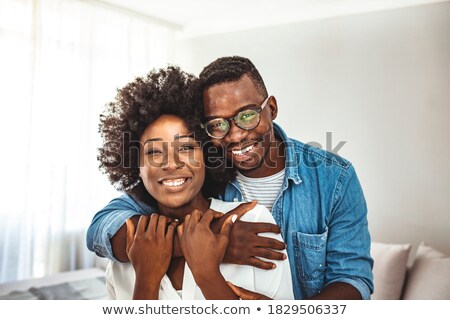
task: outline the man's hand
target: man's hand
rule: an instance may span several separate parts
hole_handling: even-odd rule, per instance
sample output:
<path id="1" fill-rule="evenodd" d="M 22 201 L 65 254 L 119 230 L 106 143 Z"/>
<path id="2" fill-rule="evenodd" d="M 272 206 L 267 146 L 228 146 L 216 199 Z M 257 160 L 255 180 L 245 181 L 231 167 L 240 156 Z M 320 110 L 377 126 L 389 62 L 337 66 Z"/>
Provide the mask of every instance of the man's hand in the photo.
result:
<path id="1" fill-rule="evenodd" d="M 244 214 L 254 208 L 258 202 L 253 201 L 252 202 L 244 203 L 212 222 L 211 228 L 216 234 L 226 219 L 231 215 L 237 215 L 238 219 L 233 226 L 229 239 L 229 243 L 224 257 L 223 262 L 244 265 L 248 265 L 267 270 L 273 269 L 276 265 L 273 263 L 261 260 L 259 257 L 271 260 L 283 260 L 287 257 L 282 253 L 274 250 L 282 250 L 286 247 L 284 243 L 275 239 L 259 236 L 258 233 L 270 232 L 275 233 L 280 233 L 280 229 L 277 225 L 269 223 L 246 222 L 239 220 Z"/>
<path id="2" fill-rule="evenodd" d="M 234 293 L 242 300 L 272 300 L 272 299 L 262 294 L 260 294 L 256 292 L 251 291 L 235 285 L 228 281 L 227 282 L 228 285 Z"/>

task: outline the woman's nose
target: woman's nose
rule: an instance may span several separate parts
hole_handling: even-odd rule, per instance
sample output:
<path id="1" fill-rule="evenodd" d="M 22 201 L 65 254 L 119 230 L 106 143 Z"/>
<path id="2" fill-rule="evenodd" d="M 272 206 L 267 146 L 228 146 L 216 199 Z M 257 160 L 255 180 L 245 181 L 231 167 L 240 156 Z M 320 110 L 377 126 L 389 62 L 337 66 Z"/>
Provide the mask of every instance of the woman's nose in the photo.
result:
<path id="1" fill-rule="evenodd" d="M 181 161 L 178 153 L 174 152 L 167 152 L 165 158 L 162 163 L 161 168 L 165 170 L 174 170 L 179 169 L 185 166 L 185 163 Z"/>

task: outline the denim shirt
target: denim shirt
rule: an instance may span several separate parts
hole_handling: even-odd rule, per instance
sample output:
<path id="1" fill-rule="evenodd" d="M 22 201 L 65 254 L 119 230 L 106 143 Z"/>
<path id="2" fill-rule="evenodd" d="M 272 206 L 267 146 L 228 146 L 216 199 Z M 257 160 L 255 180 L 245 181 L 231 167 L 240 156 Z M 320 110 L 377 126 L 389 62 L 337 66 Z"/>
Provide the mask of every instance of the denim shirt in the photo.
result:
<path id="1" fill-rule="evenodd" d="M 274 203 L 272 211 L 275 220 L 282 230 L 282 236 L 287 245 L 287 250 L 290 262 L 295 299 L 304 299 L 319 293 L 326 285 L 336 282 L 345 282 L 356 288 L 364 299 L 369 299 L 373 289 L 373 278 L 372 273 L 373 261 L 370 255 L 370 237 L 368 229 L 366 202 L 358 179 L 351 163 L 336 155 L 289 138 L 279 126 L 274 124 L 276 134 L 285 144 L 285 154 L 286 158 L 285 177 L 281 191 Z M 95 215 L 87 234 L 87 246 L 98 255 L 115 260 L 109 240 L 124 223 L 127 218 L 137 214 L 152 214 L 153 209 L 126 194 L 113 200 L 103 209 Z M 242 201 L 243 197 L 237 181 L 231 181 L 227 186 L 222 201 Z"/>

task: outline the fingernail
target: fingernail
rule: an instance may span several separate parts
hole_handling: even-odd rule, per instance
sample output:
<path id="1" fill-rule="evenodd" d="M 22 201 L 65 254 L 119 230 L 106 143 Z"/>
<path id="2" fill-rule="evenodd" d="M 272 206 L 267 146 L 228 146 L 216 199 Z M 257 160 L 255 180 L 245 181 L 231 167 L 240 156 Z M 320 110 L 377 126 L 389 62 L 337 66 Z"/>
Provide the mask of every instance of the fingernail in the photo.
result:
<path id="1" fill-rule="evenodd" d="M 237 218 L 237 216 L 238 215 L 234 214 L 231 219 L 232 223 L 236 223 L 235 222 Z"/>
<path id="2" fill-rule="evenodd" d="M 286 260 L 287 259 L 287 255 L 285 254 L 283 254 L 283 260 Z"/>
<path id="3" fill-rule="evenodd" d="M 276 268 L 276 264 L 273 264 L 272 267 L 272 269 L 275 269 Z"/>

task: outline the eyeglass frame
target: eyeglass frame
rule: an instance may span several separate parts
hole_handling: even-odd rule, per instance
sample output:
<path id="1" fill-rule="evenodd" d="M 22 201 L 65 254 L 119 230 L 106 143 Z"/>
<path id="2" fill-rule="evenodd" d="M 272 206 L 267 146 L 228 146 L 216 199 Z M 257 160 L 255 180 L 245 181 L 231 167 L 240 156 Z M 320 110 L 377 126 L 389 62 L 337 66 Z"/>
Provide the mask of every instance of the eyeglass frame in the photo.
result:
<path id="1" fill-rule="evenodd" d="M 218 117 L 211 119 L 204 123 L 201 123 L 201 128 L 204 129 L 208 136 L 214 139 L 222 139 L 228 135 L 231 129 L 231 120 L 233 120 L 234 124 L 241 129 L 249 131 L 254 129 L 260 124 L 260 120 L 261 120 L 260 114 L 265 107 L 267 105 L 268 101 L 272 96 L 269 95 L 262 103 L 259 107 L 255 109 L 251 108 L 245 109 L 238 112 L 237 113 L 237 114 L 233 116 L 228 118 Z M 258 122 L 254 127 L 250 128 L 243 128 L 238 124 L 236 119 L 241 112 L 245 111 L 247 110 L 252 110 L 257 112 L 258 114 Z M 228 130 L 225 135 L 219 138 L 213 136 L 207 131 L 206 126 L 210 121 L 216 120 L 218 119 L 222 119 L 226 121 L 229 125 Z"/>

